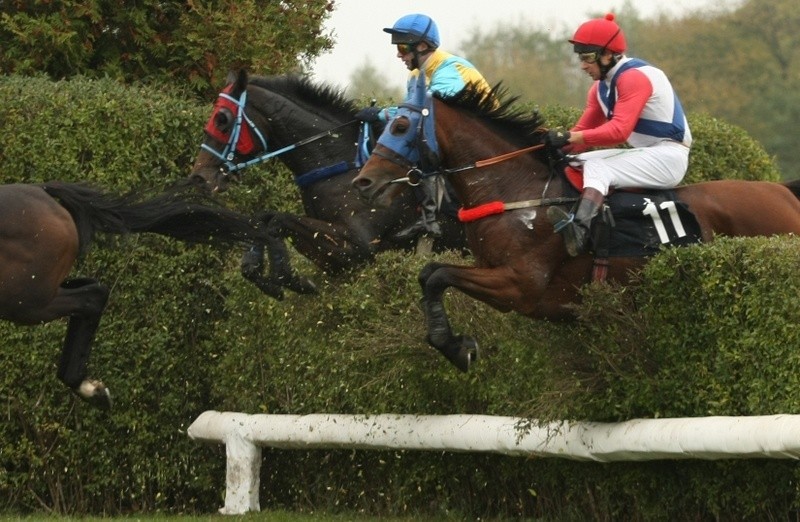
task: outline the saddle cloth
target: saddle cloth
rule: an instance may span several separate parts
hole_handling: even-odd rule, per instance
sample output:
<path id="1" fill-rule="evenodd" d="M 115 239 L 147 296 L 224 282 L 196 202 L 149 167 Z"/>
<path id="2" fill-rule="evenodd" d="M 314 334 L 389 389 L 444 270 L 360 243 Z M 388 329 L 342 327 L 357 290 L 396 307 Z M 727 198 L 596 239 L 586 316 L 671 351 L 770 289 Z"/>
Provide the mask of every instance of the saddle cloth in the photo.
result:
<path id="1" fill-rule="evenodd" d="M 648 256 L 656 254 L 661 248 L 669 246 L 685 246 L 702 242 L 700 227 L 695 217 L 686 204 L 677 199 L 674 190 L 618 191 L 613 192 L 606 200 L 613 220 L 608 236 L 607 246 L 603 245 L 602 232 L 596 235 L 595 252 L 612 257 Z M 607 224 L 601 219 L 596 227 L 601 229 Z"/>
<path id="2" fill-rule="evenodd" d="M 593 223 L 592 237 L 593 249 L 597 257 L 638 257 L 655 255 L 662 247 L 673 246 L 685 246 L 702 242 L 699 223 L 686 204 L 679 200 L 673 189 L 655 190 L 646 189 L 626 190 L 616 189 L 606 199 L 606 204 L 610 211 L 611 218 L 603 211 Z M 582 189 L 582 173 L 568 165 L 564 171 L 565 176 L 577 193 Z"/>

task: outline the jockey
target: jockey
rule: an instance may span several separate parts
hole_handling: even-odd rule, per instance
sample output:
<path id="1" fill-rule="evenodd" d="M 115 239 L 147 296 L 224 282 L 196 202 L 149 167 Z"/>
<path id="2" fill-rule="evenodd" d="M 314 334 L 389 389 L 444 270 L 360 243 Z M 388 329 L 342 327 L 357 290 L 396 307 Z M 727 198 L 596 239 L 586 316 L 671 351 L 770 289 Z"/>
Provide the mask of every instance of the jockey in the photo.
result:
<path id="1" fill-rule="evenodd" d="M 562 232 L 568 254 L 575 257 L 587 250 L 592 219 L 598 214 L 610 187 L 629 188 L 671 188 L 679 184 L 686 174 L 692 137 L 682 106 L 665 73 L 644 61 L 625 56 L 626 42 L 623 31 L 614 20 L 614 14 L 588 21 L 578 28 L 570 42 L 580 61 L 580 66 L 594 81 L 589 91 L 583 114 L 571 130 L 551 129 L 544 139 L 549 146 L 577 154 L 574 159 L 583 166 L 584 188 L 573 214 L 552 206 L 548 211 L 548 216 L 558 232 Z M 590 147 L 613 147 L 627 142 L 630 148 L 601 149 L 580 153 Z"/>
<path id="2" fill-rule="evenodd" d="M 397 57 L 401 59 L 410 72 L 407 85 L 408 92 L 404 101 L 408 102 L 418 75 L 421 70 L 426 76 L 426 84 L 431 92 L 445 96 L 455 95 L 468 84 L 473 83 L 488 94 L 492 88 L 478 70 L 467 60 L 439 49 L 440 41 L 438 26 L 429 16 L 422 14 L 409 14 L 398 19 L 392 27 L 382 29 L 391 35 L 391 43 L 397 46 Z M 441 231 L 436 215 L 439 204 L 435 177 L 425 177 L 420 184 L 423 194 L 421 205 L 421 216 L 418 222 L 397 233 L 395 237 L 402 240 L 416 237 L 421 234 L 428 234 L 434 237 L 441 236 Z M 396 115 L 397 107 L 367 107 L 357 113 L 355 118 L 367 122 L 388 122 Z"/>

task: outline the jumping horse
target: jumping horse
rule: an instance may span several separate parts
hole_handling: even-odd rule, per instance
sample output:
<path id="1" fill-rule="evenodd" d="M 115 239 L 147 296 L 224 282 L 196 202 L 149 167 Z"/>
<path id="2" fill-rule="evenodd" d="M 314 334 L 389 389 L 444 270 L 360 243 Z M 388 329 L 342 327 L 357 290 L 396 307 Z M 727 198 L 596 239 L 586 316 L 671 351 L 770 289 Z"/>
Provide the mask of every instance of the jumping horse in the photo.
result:
<path id="1" fill-rule="evenodd" d="M 86 252 L 96 232 L 119 234 L 150 232 L 189 242 L 222 245 L 251 242 L 263 234 L 259 222 L 218 206 L 207 204 L 195 194 L 190 196 L 168 191 L 148 199 L 132 193 L 122 196 L 112 195 L 86 184 L 52 182 L 40 184 L 18 184 L 0 185 L 0 319 L 20 325 L 36 325 L 67 317 L 68 325 L 57 372 L 58 378 L 82 399 L 102 409 L 111 408 L 111 394 L 101 381 L 87 378 L 87 367 L 93 341 L 109 296 L 108 287 L 89 277 L 67 278 L 77 260 Z"/>
<path id="2" fill-rule="evenodd" d="M 324 85 L 316 85 L 302 76 L 248 77 L 247 72 L 241 69 L 219 95 L 205 129 L 206 136 L 189 177 L 202 186 L 215 192 L 224 192 L 232 180 L 240 180 L 246 168 L 277 157 L 288 167 L 300 192 L 305 216 L 268 210 L 260 214 L 267 228 L 267 241 L 252 246 L 242 257 L 242 274 L 268 295 L 281 300 L 286 289 L 302 294 L 315 293 L 317 288 L 312 281 L 298 275 L 292 267 L 286 242 L 289 238 L 295 249 L 322 270 L 334 274 L 368 263 L 381 251 L 414 248 L 414 241 L 394 239 L 394 234 L 418 219 L 416 196 L 409 190 L 385 208 L 374 208 L 351 187 L 352 178 L 367 156 L 372 128 L 353 119 L 358 107 L 336 90 Z M 454 216 L 443 213 L 440 218 L 444 234 L 432 244 L 434 252 L 449 249 L 463 250 L 466 243 L 462 226 Z M 265 245 L 269 264 L 268 276 L 263 275 Z"/>
<path id="3" fill-rule="evenodd" d="M 431 262 L 419 274 L 428 341 L 461 370 L 466 372 L 479 351 L 472 337 L 453 334 L 443 302 L 443 292 L 452 287 L 503 312 L 512 311 L 533 318 L 570 319 L 582 285 L 590 281 L 597 267 L 592 254 L 569 258 L 562 239 L 546 216 L 545 206 L 574 204 L 576 193 L 565 176 L 559 174 L 552 160 L 553 152 L 542 146 L 545 130 L 539 117 L 513 108 L 514 97 L 509 98 L 500 86 L 492 100 L 468 89 L 449 99 L 426 94 L 423 74 L 411 103 L 404 107 L 382 133 L 371 156 L 352 183 L 372 202 L 385 204 L 405 188 L 404 182 L 428 175 L 447 176 L 463 206 L 468 245 L 474 257 L 474 267 Z M 800 233 L 800 183 L 719 180 L 673 188 L 675 195 L 695 216 L 701 242 L 711 241 L 715 236 L 752 236 Z M 610 265 L 602 267 L 607 279 L 627 283 L 632 272 L 646 262 L 647 256 L 610 257 Z M 677 213 L 667 213 L 661 222 L 676 218 Z"/>

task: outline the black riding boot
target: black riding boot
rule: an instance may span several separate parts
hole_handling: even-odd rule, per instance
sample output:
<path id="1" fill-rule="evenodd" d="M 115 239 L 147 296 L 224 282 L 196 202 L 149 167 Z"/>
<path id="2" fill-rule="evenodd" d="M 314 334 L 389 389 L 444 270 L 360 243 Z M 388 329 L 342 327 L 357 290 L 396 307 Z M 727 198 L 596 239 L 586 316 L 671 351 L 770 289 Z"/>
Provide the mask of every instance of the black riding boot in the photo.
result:
<path id="1" fill-rule="evenodd" d="M 573 257 L 580 255 L 587 250 L 591 228 L 592 220 L 599 212 L 604 200 L 604 195 L 598 190 L 591 188 L 585 188 L 578 203 L 574 213 L 568 213 L 557 207 L 549 207 L 547 214 L 554 226 L 554 231 L 562 234 L 568 254 Z"/>
<path id="2" fill-rule="evenodd" d="M 441 236 L 441 228 L 437 219 L 437 190 L 435 178 L 427 178 L 422 180 L 419 186 L 423 193 L 423 199 L 420 204 L 421 210 L 421 215 L 418 221 L 395 234 L 395 238 L 399 240 L 414 239 L 421 235 L 425 235 L 437 238 Z"/>

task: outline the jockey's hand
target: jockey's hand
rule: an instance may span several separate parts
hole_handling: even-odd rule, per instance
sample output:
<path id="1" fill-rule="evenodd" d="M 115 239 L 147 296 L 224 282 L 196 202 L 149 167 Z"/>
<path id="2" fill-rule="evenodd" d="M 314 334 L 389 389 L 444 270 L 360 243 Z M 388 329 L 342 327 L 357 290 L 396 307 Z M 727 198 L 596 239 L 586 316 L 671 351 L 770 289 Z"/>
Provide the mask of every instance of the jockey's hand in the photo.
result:
<path id="1" fill-rule="evenodd" d="M 550 129 L 547 133 L 544 139 L 544 143 L 548 146 L 556 149 L 560 149 L 565 146 L 569 144 L 569 140 L 571 133 L 562 129 Z"/>
<path id="2" fill-rule="evenodd" d="M 372 106 L 361 109 L 357 112 L 355 116 L 356 119 L 364 122 L 371 123 L 381 121 L 379 115 L 383 109 L 379 107 Z"/>

